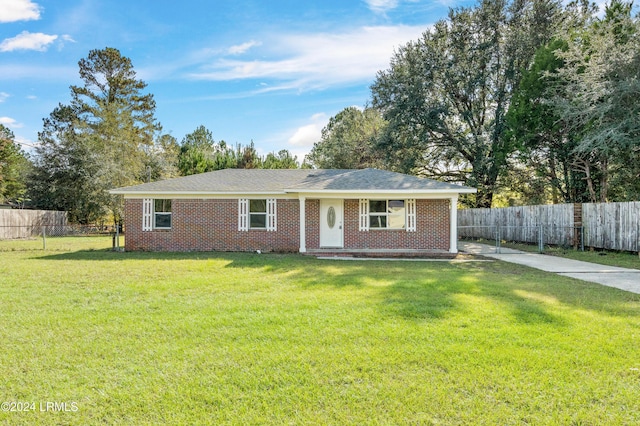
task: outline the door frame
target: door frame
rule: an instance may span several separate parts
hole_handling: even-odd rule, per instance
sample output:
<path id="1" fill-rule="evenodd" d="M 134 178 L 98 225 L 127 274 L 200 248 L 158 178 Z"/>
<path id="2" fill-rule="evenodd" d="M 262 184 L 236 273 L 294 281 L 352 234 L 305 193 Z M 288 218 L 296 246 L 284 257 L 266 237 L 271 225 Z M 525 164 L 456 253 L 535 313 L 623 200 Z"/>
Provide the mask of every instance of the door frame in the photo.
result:
<path id="1" fill-rule="evenodd" d="M 320 248 L 344 248 L 344 199 L 320 199 L 319 220 L 319 240 Z M 329 239 L 328 235 L 329 229 L 326 216 L 330 207 L 334 207 L 336 214 L 334 227 L 339 229 L 331 230 L 335 232 Z M 336 240 L 332 239 L 336 237 L 339 236 L 339 244 L 335 244 Z"/>

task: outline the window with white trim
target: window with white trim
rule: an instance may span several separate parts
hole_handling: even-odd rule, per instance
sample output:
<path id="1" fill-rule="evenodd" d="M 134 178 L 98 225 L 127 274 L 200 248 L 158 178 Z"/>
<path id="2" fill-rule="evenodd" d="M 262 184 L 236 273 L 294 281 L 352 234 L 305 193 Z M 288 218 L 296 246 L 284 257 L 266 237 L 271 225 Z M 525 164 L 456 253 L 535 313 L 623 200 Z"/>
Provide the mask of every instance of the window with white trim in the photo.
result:
<path id="1" fill-rule="evenodd" d="M 373 200 L 361 199 L 359 211 L 360 213 L 359 227 L 360 231 L 367 231 L 371 229 L 404 229 L 409 232 L 416 232 L 416 206 L 415 199 L 399 200 Z"/>
<path id="2" fill-rule="evenodd" d="M 404 229 L 406 221 L 405 214 L 405 200 L 369 200 L 369 229 Z"/>
<path id="3" fill-rule="evenodd" d="M 172 225 L 172 203 L 170 199 L 154 199 L 153 225 L 154 229 L 171 229 Z"/>
<path id="4" fill-rule="evenodd" d="M 142 231 L 151 231 L 155 229 L 171 229 L 172 225 L 172 203 L 170 199 L 159 199 L 145 198 L 142 204 L 143 209 L 142 220 Z"/>
<path id="5" fill-rule="evenodd" d="M 277 231 L 276 203 L 276 199 L 239 199 L 239 213 L 238 229 L 241 231 L 246 231 L 250 229 L 265 229 L 268 231 Z"/>
<path id="6" fill-rule="evenodd" d="M 260 200 L 249 200 L 249 229 L 266 229 L 267 225 L 267 199 L 262 199 Z"/>

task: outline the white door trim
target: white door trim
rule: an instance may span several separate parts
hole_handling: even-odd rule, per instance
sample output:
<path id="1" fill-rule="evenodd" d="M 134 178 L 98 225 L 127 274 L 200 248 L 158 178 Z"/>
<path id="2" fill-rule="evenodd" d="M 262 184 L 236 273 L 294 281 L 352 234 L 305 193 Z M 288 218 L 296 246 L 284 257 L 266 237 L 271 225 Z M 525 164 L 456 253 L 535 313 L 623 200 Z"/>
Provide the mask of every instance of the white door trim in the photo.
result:
<path id="1" fill-rule="evenodd" d="M 320 228 L 320 248 L 344 248 L 344 231 L 343 227 L 344 219 L 344 203 L 342 199 L 320 199 L 320 216 L 319 220 Z"/>

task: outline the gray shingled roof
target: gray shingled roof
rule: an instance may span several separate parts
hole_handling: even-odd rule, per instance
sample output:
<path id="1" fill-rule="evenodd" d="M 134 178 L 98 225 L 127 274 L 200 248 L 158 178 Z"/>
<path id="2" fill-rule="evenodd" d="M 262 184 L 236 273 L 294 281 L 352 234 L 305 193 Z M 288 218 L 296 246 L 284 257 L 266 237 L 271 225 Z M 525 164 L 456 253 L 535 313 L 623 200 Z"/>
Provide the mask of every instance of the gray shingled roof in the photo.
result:
<path id="1" fill-rule="evenodd" d="M 339 191 L 399 191 L 470 192 L 476 192 L 472 188 L 371 168 L 352 170 L 330 169 L 315 170 L 311 169 L 227 169 L 115 189 L 109 192 L 116 194 L 132 195 L 138 193 L 150 194 L 175 193 L 264 193 Z"/>

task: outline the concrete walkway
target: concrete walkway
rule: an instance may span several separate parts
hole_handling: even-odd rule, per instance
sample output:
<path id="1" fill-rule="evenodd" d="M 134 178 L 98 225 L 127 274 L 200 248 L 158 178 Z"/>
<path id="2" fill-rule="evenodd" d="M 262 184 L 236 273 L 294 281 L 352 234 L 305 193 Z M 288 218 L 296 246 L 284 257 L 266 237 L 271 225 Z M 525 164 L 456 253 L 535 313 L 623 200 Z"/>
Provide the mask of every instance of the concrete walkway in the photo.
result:
<path id="1" fill-rule="evenodd" d="M 541 270 L 561 275 L 620 289 L 631 292 L 640 294 L 640 270 L 609 266 L 535 253 L 531 253 L 505 248 L 500 248 L 500 253 L 496 253 L 496 248 L 489 245 L 466 242 L 458 242 L 458 249 L 462 252 L 479 255 L 512 263 L 520 264 Z"/>

